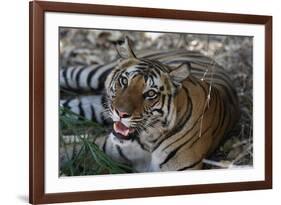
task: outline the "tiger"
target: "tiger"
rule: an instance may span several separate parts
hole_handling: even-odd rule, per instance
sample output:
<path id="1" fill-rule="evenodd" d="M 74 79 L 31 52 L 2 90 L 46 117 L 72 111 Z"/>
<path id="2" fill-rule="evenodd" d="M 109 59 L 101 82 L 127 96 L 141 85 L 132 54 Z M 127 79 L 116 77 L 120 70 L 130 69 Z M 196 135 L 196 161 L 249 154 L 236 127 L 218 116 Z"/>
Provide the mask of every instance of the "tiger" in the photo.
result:
<path id="1" fill-rule="evenodd" d="M 213 60 L 199 53 L 184 50 L 168 52 L 159 52 L 145 56 L 137 57 L 131 47 L 129 38 L 125 38 L 124 43 L 116 46 L 120 59 L 103 66 L 73 68 L 68 71 L 62 69 L 60 77 L 61 86 L 70 89 L 82 89 L 95 93 L 90 100 L 88 95 L 77 99 L 64 100 L 61 104 L 91 119 L 101 116 L 97 121 L 101 123 L 109 123 L 112 131 L 106 136 L 97 138 L 95 142 L 109 156 L 116 161 L 130 165 L 137 172 L 179 171 L 201 169 L 203 165 L 203 160 L 213 152 L 223 138 L 233 127 L 238 120 L 240 115 L 239 104 L 236 92 L 229 77 L 222 68 Z M 106 121 L 109 117 L 110 122 Z"/>

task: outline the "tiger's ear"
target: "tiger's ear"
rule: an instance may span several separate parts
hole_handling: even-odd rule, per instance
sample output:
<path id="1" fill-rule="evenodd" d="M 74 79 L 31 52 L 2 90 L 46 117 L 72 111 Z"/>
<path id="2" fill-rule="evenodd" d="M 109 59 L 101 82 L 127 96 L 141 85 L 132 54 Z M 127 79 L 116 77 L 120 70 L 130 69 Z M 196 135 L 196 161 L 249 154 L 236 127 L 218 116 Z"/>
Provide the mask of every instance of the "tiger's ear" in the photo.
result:
<path id="1" fill-rule="evenodd" d="M 124 41 L 120 43 L 117 44 L 116 48 L 118 53 L 120 57 L 125 59 L 132 58 L 136 58 L 136 57 L 134 53 L 131 48 L 131 44 L 129 38 L 126 36 Z"/>
<path id="2" fill-rule="evenodd" d="M 182 84 L 180 83 L 184 80 L 190 75 L 191 71 L 190 64 L 186 63 L 184 63 L 173 69 L 172 70 L 169 74 L 172 80 L 177 84 Z"/>

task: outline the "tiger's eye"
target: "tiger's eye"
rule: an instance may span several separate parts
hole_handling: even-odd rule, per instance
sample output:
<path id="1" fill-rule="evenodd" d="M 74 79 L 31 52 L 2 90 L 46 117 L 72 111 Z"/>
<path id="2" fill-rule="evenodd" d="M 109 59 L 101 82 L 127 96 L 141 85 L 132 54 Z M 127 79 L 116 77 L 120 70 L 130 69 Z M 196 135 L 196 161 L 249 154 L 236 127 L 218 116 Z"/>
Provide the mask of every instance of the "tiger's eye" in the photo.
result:
<path id="1" fill-rule="evenodd" d="M 157 92 L 153 90 L 150 90 L 146 92 L 145 95 L 146 97 L 151 99 L 156 97 L 157 96 Z"/>
<path id="2" fill-rule="evenodd" d="M 148 92 L 148 96 L 151 97 L 152 97 L 156 94 L 155 91 L 151 90 Z"/>
<path id="3" fill-rule="evenodd" d="M 120 80 L 120 84 L 123 85 L 127 85 L 128 83 L 128 79 L 124 77 L 121 77 Z"/>

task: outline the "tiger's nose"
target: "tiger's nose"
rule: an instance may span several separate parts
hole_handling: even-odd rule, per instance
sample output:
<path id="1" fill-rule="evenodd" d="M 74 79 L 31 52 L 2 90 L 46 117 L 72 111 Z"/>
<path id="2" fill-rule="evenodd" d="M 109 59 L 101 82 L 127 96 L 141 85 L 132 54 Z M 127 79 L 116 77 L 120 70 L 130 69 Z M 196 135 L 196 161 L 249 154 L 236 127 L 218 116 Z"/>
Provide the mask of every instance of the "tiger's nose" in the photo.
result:
<path id="1" fill-rule="evenodd" d="M 131 116 L 132 115 L 126 112 L 121 111 L 117 109 L 116 108 L 116 113 L 117 113 L 119 117 L 123 118 L 127 118 Z"/>

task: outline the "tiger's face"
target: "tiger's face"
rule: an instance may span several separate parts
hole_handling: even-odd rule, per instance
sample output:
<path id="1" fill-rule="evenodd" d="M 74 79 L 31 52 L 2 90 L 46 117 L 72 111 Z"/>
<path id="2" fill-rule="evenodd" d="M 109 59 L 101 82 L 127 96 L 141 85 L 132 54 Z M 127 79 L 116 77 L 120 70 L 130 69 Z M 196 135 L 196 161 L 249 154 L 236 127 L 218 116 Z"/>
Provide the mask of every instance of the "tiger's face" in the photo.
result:
<path id="1" fill-rule="evenodd" d="M 173 98 L 176 88 L 173 84 L 168 74 L 153 68 L 154 65 L 132 59 L 121 62 L 119 67 L 114 71 L 107 86 L 108 101 L 108 105 L 110 112 L 110 116 L 114 122 L 113 129 L 116 135 L 117 136 L 123 139 L 128 139 L 144 130 L 147 130 L 151 127 L 158 125 L 158 129 L 162 126 L 166 126 L 171 123 L 173 115 L 168 114 L 173 112 Z"/>
<path id="2" fill-rule="evenodd" d="M 166 129 L 171 129 L 174 125 L 176 114 L 175 115 L 174 97 L 177 91 L 180 87 L 179 79 L 175 80 L 175 71 L 170 72 L 169 68 L 157 62 L 145 59 L 138 59 L 133 55 L 122 59 L 119 64 L 111 73 L 107 79 L 106 84 L 108 100 L 107 101 L 108 105 L 107 105 L 110 118 L 113 120 L 113 134 L 120 139 L 125 140 L 131 139 L 139 135 L 143 132 L 154 134 L 156 132 L 160 133 Z M 182 78 L 183 74 L 179 77 Z"/>

